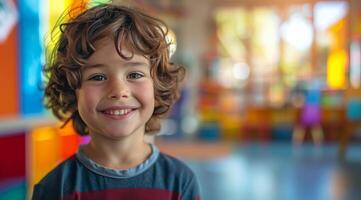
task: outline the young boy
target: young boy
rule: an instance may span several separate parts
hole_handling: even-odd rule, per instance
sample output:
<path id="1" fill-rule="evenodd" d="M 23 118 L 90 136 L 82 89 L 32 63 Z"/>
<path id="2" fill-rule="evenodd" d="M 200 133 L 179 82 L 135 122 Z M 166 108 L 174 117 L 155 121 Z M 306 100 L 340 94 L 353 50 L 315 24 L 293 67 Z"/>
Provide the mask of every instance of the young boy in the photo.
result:
<path id="1" fill-rule="evenodd" d="M 165 116 L 178 97 L 178 86 L 184 75 L 184 68 L 169 62 L 169 44 L 166 40 L 166 27 L 163 22 L 140 12 L 126 7 L 111 5 L 106 4 L 94 7 L 87 10 L 68 22 L 61 25 L 61 35 L 57 46 L 52 57 L 45 70 L 50 76 L 44 93 L 47 98 L 46 106 L 51 109 L 58 118 L 67 122 L 72 119 L 74 127 L 80 135 L 91 135 L 90 143 L 80 147 L 77 153 L 59 165 L 37 184 L 34 189 L 33 199 L 122 199 L 133 200 L 137 199 L 148 200 L 178 199 L 189 200 L 200 199 L 196 177 L 190 169 L 180 161 L 159 151 L 157 147 L 144 141 L 144 134 L 152 134 L 160 130 L 159 119 Z"/>

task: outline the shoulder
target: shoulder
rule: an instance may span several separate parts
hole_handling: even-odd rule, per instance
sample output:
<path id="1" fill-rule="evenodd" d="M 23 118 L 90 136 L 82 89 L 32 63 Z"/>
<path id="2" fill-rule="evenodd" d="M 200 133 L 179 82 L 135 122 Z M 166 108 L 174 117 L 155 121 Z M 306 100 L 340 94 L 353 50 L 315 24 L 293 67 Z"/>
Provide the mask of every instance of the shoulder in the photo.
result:
<path id="1" fill-rule="evenodd" d="M 56 167 L 52 170 L 45 176 L 34 186 L 33 199 L 57 199 L 62 195 L 60 195 L 62 191 L 61 191 L 64 185 L 67 185 L 66 181 L 70 182 L 73 180 L 70 177 L 74 176 L 74 173 L 76 173 L 76 169 L 78 164 L 74 154 L 73 156 L 69 158 L 61 163 Z"/>
<path id="2" fill-rule="evenodd" d="M 61 163 L 57 166 L 44 177 L 38 184 L 45 184 L 54 180 L 60 181 L 57 179 L 63 176 L 70 176 L 74 171 L 78 164 L 75 155 L 72 156 Z"/>
<path id="3" fill-rule="evenodd" d="M 163 178 L 169 183 L 173 186 L 173 184 L 182 188 L 181 190 L 184 190 L 184 188 L 193 187 L 197 184 L 197 179 L 195 174 L 192 169 L 191 169 L 181 160 L 172 156 L 162 153 L 160 153 L 156 165 L 158 165 L 158 169 L 163 171 L 158 174 L 163 174 Z"/>
<path id="4" fill-rule="evenodd" d="M 185 176 L 189 178 L 193 177 L 194 175 L 193 171 L 181 160 L 170 155 L 164 154 L 165 153 L 160 153 L 159 156 L 158 161 L 157 161 L 159 165 L 161 165 L 166 171 L 171 172 Z"/>
<path id="5" fill-rule="evenodd" d="M 171 185 L 175 186 L 174 190 L 179 192 L 182 198 L 180 199 L 199 199 L 200 193 L 199 188 L 199 184 L 196 176 L 192 170 L 181 160 L 169 155 L 160 152 L 157 162 L 159 168 L 163 171 L 165 180 Z"/>

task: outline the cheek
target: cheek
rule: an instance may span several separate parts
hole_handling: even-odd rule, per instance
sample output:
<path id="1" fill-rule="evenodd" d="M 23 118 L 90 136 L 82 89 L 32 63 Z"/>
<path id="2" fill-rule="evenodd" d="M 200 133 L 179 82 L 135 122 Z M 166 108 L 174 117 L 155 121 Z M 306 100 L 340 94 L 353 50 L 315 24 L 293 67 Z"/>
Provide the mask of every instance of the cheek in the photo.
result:
<path id="1" fill-rule="evenodd" d="M 97 103 L 98 93 L 96 89 L 91 89 L 83 88 L 79 90 L 78 90 L 77 94 L 78 104 L 78 109 L 81 109 L 92 110 Z"/>
<path id="2" fill-rule="evenodd" d="M 147 105 L 152 106 L 152 110 L 154 107 L 154 100 L 155 102 L 154 95 L 154 89 L 153 84 L 154 83 L 150 82 L 146 84 L 142 84 L 138 89 L 139 93 L 138 91 L 139 98 L 143 100 Z"/>

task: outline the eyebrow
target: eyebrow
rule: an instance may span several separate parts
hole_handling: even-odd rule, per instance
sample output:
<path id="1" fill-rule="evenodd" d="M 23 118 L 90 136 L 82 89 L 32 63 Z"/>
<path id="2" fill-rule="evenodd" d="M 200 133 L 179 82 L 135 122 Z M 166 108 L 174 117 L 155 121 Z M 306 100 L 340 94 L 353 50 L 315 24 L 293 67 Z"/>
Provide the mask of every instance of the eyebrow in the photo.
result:
<path id="1" fill-rule="evenodd" d="M 145 67 L 149 65 L 148 63 L 141 61 L 124 61 L 126 62 L 122 62 L 121 65 L 125 67 L 132 67 L 139 66 L 143 66 Z M 85 65 L 83 68 L 83 70 L 85 70 L 93 68 L 105 67 L 107 65 L 101 64 L 93 64 L 91 65 Z"/>
<path id="2" fill-rule="evenodd" d="M 142 66 L 148 66 L 148 63 L 141 61 L 127 61 L 122 64 L 125 64 L 123 65 L 127 67 Z"/>

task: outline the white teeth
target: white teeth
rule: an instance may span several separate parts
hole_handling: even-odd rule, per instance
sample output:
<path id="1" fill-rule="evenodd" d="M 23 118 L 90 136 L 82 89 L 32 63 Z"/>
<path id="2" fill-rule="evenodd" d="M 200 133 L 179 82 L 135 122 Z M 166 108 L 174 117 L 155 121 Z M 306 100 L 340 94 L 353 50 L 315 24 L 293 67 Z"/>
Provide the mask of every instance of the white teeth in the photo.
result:
<path id="1" fill-rule="evenodd" d="M 132 110 L 130 109 L 123 109 L 119 110 L 108 110 L 104 112 L 107 114 L 114 115 L 118 115 L 118 116 L 127 114 Z"/>

